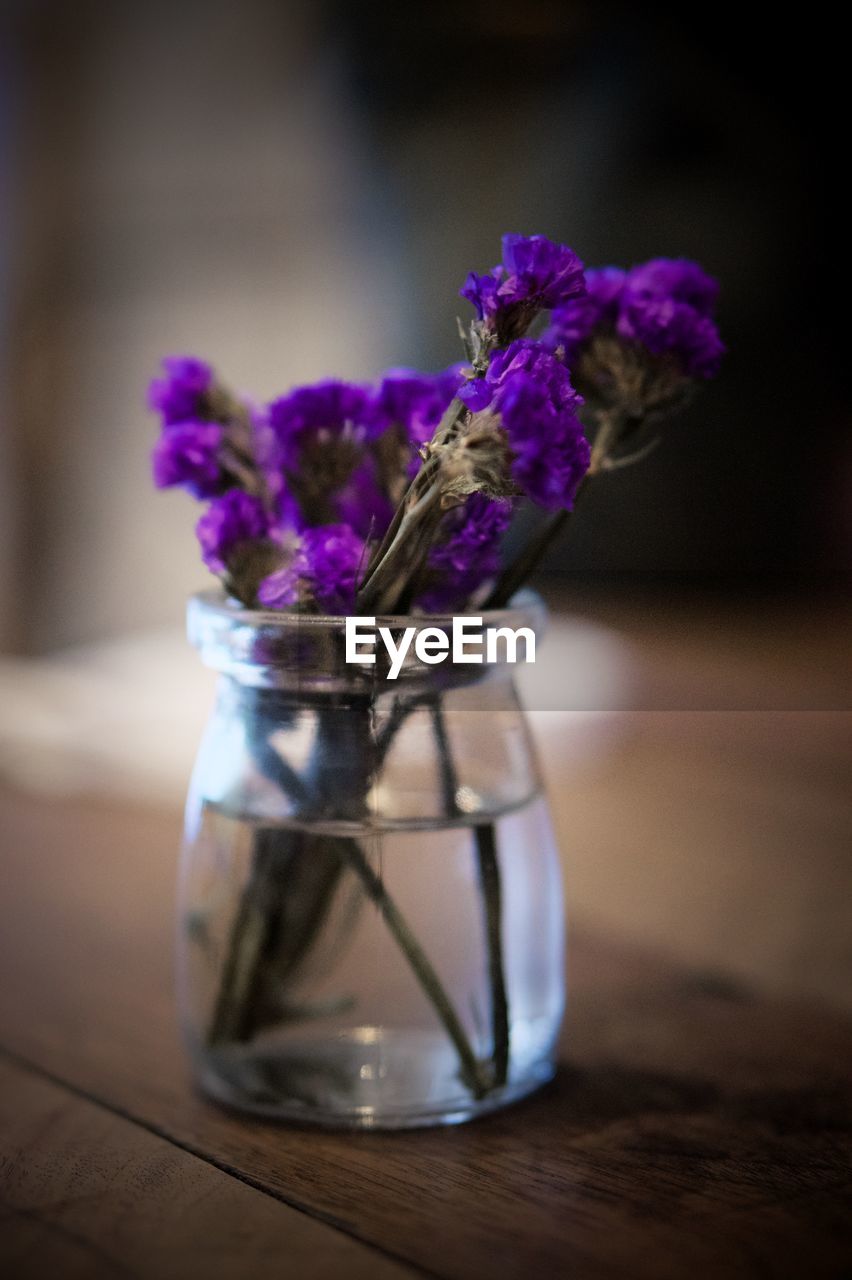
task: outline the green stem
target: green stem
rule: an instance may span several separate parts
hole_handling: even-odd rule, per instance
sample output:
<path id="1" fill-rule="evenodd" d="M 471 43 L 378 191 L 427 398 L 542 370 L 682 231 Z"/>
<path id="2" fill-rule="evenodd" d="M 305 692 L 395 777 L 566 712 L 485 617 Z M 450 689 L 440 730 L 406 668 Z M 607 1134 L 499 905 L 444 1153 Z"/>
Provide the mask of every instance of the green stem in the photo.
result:
<path id="1" fill-rule="evenodd" d="M 232 929 L 218 993 L 208 1034 L 208 1043 L 247 1042 L 258 1029 L 264 1010 L 264 985 L 268 975 L 280 981 L 282 960 L 285 975 L 295 967 L 314 940 L 337 882 L 337 871 L 347 864 L 357 876 L 369 899 L 375 903 L 457 1051 L 463 1081 L 477 1100 L 487 1093 L 491 1083 L 476 1056 L 464 1028 L 431 962 L 357 841 L 343 837 L 310 838 L 299 832 L 270 828 L 256 832 L 251 877 L 243 893 Z M 317 885 L 310 876 L 296 912 L 291 917 L 285 908 L 291 873 L 311 872 L 288 854 L 305 855 L 319 873 L 333 851 L 339 855 L 331 880 L 321 874 Z M 390 737 L 413 707 L 401 704 Z M 278 775 L 285 788 L 295 780 Z M 299 780 L 297 795 L 304 797 L 304 784 Z M 253 742 L 256 752 L 263 742 Z M 303 842 L 294 850 L 293 840 Z"/>
<path id="2" fill-rule="evenodd" d="M 464 403 L 455 397 L 447 408 L 430 441 L 425 462 L 409 485 L 381 542 L 372 555 L 359 589 L 357 606 L 360 611 L 376 606 L 373 602 L 379 600 L 381 591 L 376 589 L 376 576 L 388 576 L 388 567 L 406 550 L 405 543 L 417 521 L 412 518 L 415 512 L 422 516 L 423 495 L 428 497 L 433 489 L 435 499 L 440 498 L 440 486 L 433 483 L 433 474 L 440 469 L 440 457 L 438 450 L 456 435 L 460 421 L 468 411 Z M 398 589 L 397 594 L 405 587 L 403 583 Z M 396 578 L 400 578 L 401 572 L 397 569 Z M 386 586 L 384 594 L 389 595 Z"/>
<path id="3" fill-rule="evenodd" d="M 408 961 L 413 973 L 436 1011 L 456 1050 L 460 1061 L 462 1078 L 477 1100 L 488 1092 L 490 1083 L 483 1073 L 482 1066 L 475 1056 L 468 1037 L 435 970 L 402 913 L 388 893 L 382 879 L 371 866 L 368 858 L 356 840 L 349 838 L 340 838 L 340 843 L 345 846 L 342 852 L 361 881 L 366 893 L 379 908 L 388 928 Z"/>
<path id="4" fill-rule="evenodd" d="M 412 501 L 399 524 L 394 538 L 359 591 L 356 608 L 363 611 L 392 612 L 413 568 L 418 568 L 422 558 L 428 551 L 435 526 L 443 514 L 440 505 L 442 493 L 440 477 L 423 490 L 412 490 L 410 494 Z"/>
<path id="5" fill-rule="evenodd" d="M 486 823 L 474 827 L 478 865 L 484 903 L 490 986 L 492 1005 L 492 1056 L 494 1076 L 493 1084 L 497 1087 L 505 1085 L 508 1077 L 510 1050 L 510 1026 L 502 944 L 502 890 L 494 823 Z"/>
<path id="6" fill-rule="evenodd" d="M 381 541 L 372 556 L 360 585 L 360 592 L 367 587 L 386 554 L 397 538 L 401 526 L 406 516 L 410 511 L 416 500 L 415 495 L 421 491 L 439 465 L 437 456 L 434 455 L 428 458 L 409 485 L 397 507 L 392 520 Z"/>
<path id="7" fill-rule="evenodd" d="M 505 607 L 519 588 L 526 583 L 538 567 L 549 547 L 562 531 L 570 518 L 571 513 L 565 509 L 551 516 L 515 559 L 503 570 L 489 596 L 482 606 L 483 610 Z"/>
<path id="8" fill-rule="evenodd" d="M 298 856 L 291 861 L 282 898 L 280 939 L 272 964 L 272 976 L 277 985 L 287 982 L 302 963 L 320 934 L 322 926 L 337 892 L 345 865 L 340 857 L 330 855 L 335 852 L 327 848 L 323 836 L 308 833 Z"/>
<path id="9" fill-rule="evenodd" d="M 432 694 L 417 694 L 406 698 L 396 697 L 385 722 L 376 734 L 375 743 L 376 770 L 377 774 L 383 766 L 397 734 L 409 717 L 417 710 L 431 702 Z"/>
<path id="10" fill-rule="evenodd" d="M 431 702 L 430 709 L 434 734 L 437 747 L 444 809 L 445 813 L 448 817 L 457 817 L 459 813 L 457 801 L 458 779 L 451 752 L 442 705 L 439 698 L 435 697 Z"/>
<path id="11" fill-rule="evenodd" d="M 225 961 L 207 1036 L 209 1045 L 248 1041 L 255 1032 L 257 1011 L 261 1001 L 261 988 L 265 971 L 278 936 L 282 887 L 296 833 L 269 828 L 256 831 L 250 879 L 244 891 L 231 929 Z"/>
<path id="12" fill-rule="evenodd" d="M 496 831 L 493 822 L 474 826 L 478 869 L 483 898 L 491 1007 L 493 1086 L 506 1085 L 510 1052 L 510 1024 L 502 941 L 502 897 L 501 876 L 497 854 Z M 436 700 L 432 707 L 433 728 L 438 749 L 445 810 L 450 817 L 459 813 L 456 799 L 458 784 L 441 703 Z"/>

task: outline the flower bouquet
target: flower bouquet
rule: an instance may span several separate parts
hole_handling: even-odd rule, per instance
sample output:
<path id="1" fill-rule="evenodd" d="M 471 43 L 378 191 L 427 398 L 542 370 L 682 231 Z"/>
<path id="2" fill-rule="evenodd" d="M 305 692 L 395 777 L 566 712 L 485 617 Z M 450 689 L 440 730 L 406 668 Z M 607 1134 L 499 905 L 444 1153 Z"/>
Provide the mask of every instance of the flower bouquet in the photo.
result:
<path id="1" fill-rule="evenodd" d="M 187 810 L 180 935 L 180 973 L 187 1040 L 204 1085 L 214 1096 L 264 1114 L 360 1125 L 424 1124 L 466 1118 L 520 1096 L 550 1076 L 562 1007 L 561 896 L 558 862 L 533 754 L 506 662 L 479 667 L 406 657 L 392 674 L 377 652 L 372 666 L 347 661 L 343 619 L 352 615 L 384 621 L 389 638 L 413 622 L 441 649 L 454 614 L 537 627 L 541 608 L 522 588 L 592 479 L 641 458 L 657 441 L 658 428 L 719 365 L 723 350 L 713 317 L 718 286 L 692 261 L 657 259 L 632 268 L 585 271 L 574 252 L 541 236 L 505 236 L 502 263 L 485 275 L 470 274 L 461 291 L 476 315 L 461 331 L 465 360 L 436 375 L 394 368 L 369 386 L 332 379 L 294 389 L 263 407 L 230 392 L 201 359 L 169 357 L 149 396 L 164 425 L 152 455 L 155 484 L 184 487 L 208 504 L 196 527 L 203 559 L 224 587 L 190 604 L 190 636 L 221 675 L 219 700 L 196 767 Z M 545 512 L 525 546 L 506 562 L 500 555 L 503 536 L 522 501 Z"/>

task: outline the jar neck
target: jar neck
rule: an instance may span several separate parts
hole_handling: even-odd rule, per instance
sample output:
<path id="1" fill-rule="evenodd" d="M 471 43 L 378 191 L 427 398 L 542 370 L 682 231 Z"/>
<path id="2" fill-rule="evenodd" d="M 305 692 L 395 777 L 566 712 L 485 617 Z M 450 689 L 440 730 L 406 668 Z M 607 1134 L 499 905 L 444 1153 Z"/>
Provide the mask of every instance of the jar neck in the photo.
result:
<path id="1" fill-rule="evenodd" d="M 516 660 L 527 658 L 543 626 L 544 610 L 537 598 L 529 595 L 511 609 L 488 612 L 477 618 L 427 617 L 400 617 L 358 621 L 356 637 L 352 619 L 276 614 L 242 609 L 212 592 L 191 599 L 188 614 L 188 635 L 206 663 L 244 688 L 275 689 L 297 703 L 325 699 L 329 702 L 370 703 L 386 697 L 443 697 L 452 690 L 481 687 L 495 681 L 510 683 Z"/>
<path id="2" fill-rule="evenodd" d="M 527 798 L 539 784 L 524 719 L 510 675 L 505 670 L 479 685 L 447 690 L 373 696 L 313 692 L 306 698 L 292 689 L 256 687 L 222 676 L 217 711 L 211 724 L 223 728 L 262 788 L 273 787 L 287 812 L 302 821 L 369 822 L 408 803 L 406 795 L 425 795 L 420 808 L 441 822 L 468 812 L 457 807 L 457 797 L 474 798 L 472 812 L 490 813 L 501 804 L 504 793 Z M 481 778 L 482 769 L 489 773 L 496 799 L 487 797 Z"/>

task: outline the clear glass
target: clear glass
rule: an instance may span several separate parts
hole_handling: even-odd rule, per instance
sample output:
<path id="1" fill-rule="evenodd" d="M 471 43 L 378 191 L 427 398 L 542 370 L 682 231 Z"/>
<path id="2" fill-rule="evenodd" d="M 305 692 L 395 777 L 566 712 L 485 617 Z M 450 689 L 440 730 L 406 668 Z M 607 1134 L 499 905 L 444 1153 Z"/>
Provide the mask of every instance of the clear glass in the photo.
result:
<path id="1" fill-rule="evenodd" d="M 217 701 L 202 743 L 188 798 L 179 897 L 178 964 L 181 1017 L 187 1043 L 204 1090 L 225 1103 L 270 1117 L 341 1126 L 395 1128 L 463 1121 L 518 1099 L 549 1079 L 564 1002 L 563 905 L 559 860 L 529 734 L 508 664 L 426 666 L 410 655 L 393 682 L 382 665 L 358 666 L 344 662 L 344 620 L 244 611 L 209 593 L 190 602 L 189 637 L 220 675 Z M 484 625 L 541 628 L 542 608 L 528 596 L 516 608 L 484 615 Z M 394 629 L 425 620 L 379 619 Z M 451 619 L 428 619 L 449 633 Z"/>

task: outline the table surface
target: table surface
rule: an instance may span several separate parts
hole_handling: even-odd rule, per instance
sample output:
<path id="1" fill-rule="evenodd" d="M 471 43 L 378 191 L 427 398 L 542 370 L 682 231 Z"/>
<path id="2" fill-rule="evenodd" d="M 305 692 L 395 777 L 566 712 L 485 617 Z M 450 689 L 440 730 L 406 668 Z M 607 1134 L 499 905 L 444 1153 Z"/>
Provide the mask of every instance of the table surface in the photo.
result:
<path id="1" fill-rule="evenodd" d="M 176 1037 L 170 979 L 173 818 L 80 800 L 47 806 L 10 793 L 4 800 L 3 957 L 0 1156 L 3 1190 L 0 1254 L 12 1276 L 99 1276 L 480 1276 L 836 1276 L 852 1257 L 850 1130 L 852 1123 L 852 1026 L 838 1014 L 772 999 L 604 937 L 579 931 L 570 949 L 572 998 L 557 1081 L 530 1101 L 465 1128 L 401 1134 L 335 1134 L 253 1123 L 209 1104 L 194 1093 Z"/>
<path id="2" fill-rule="evenodd" d="M 852 1273 L 852 1026 L 827 976 L 838 967 L 842 903 L 832 918 L 827 899 L 842 899 L 849 884 L 848 713 L 808 709 L 805 695 L 799 711 L 647 713 L 642 729 L 593 776 L 554 796 L 563 834 L 570 800 L 575 831 L 613 859 L 612 886 L 626 885 L 622 920 L 629 920 L 628 853 L 666 879 L 675 875 L 673 852 L 659 853 L 660 830 L 676 819 L 707 858 L 718 846 L 737 928 L 678 956 L 653 949 L 659 928 L 650 914 L 644 942 L 629 941 L 619 912 L 571 931 L 570 996 L 556 1081 L 532 1099 L 466 1127 L 399 1134 L 338 1134 L 253 1122 L 216 1107 L 196 1094 L 177 1038 L 172 994 L 172 900 L 178 815 L 89 796 L 47 800 L 0 786 L 0 961 L 0 1264 L 14 1277 L 391 1277 L 648 1277 L 839 1277 Z M 785 903 L 747 851 L 772 837 L 773 868 L 802 907 L 810 938 L 780 964 L 756 909 L 764 882 Z M 796 954 L 817 973 L 816 989 L 794 980 Z M 675 648 L 676 681 L 694 679 L 683 645 Z M 695 921 L 711 912 L 712 884 L 707 880 Z M 822 977 L 818 965 L 820 921 L 829 936 Z M 754 919 L 754 956 L 736 945 Z M 821 888 L 809 895 L 803 864 L 812 868 Z M 781 974 L 772 991 L 763 972 Z"/>

